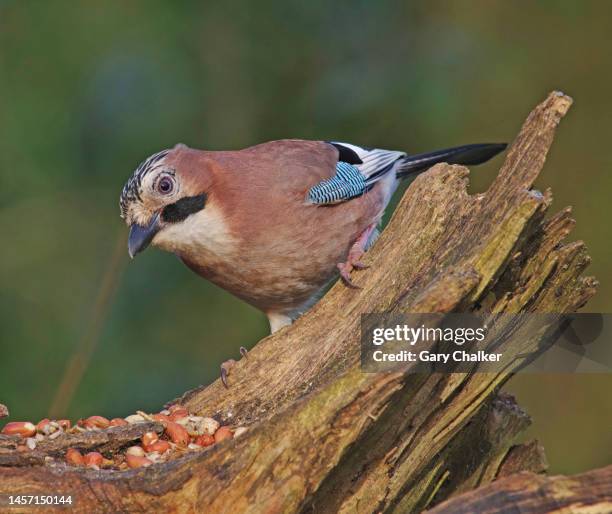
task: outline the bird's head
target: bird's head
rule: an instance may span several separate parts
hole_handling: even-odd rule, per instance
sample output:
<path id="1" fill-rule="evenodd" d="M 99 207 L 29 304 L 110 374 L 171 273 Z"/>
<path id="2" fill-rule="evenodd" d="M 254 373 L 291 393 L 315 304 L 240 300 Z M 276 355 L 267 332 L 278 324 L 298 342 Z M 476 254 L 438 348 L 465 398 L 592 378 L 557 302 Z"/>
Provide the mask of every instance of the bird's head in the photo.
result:
<path id="1" fill-rule="evenodd" d="M 197 159 L 196 151 L 180 144 L 171 149 L 159 152 L 151 156 L 141 163 L 124 186 L 120 198 L 121 215 L 130 229 L 128 244 L 128 250 L 131 258 L 145 249 L 152 243 L 162 246 L 180 233 L 181 225 L 191 216 L 205 209 L 207 199 L 206 177 L 202 175 L 195 176 L 188 171 L 194 169 L 192 160 Z"/>

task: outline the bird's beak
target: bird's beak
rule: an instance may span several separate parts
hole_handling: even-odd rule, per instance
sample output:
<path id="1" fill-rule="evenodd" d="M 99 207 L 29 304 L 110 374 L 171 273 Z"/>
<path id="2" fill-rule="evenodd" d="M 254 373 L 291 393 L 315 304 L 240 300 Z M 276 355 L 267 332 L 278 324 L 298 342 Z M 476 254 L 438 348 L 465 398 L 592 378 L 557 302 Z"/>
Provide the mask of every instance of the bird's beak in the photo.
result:
<path id="1" fill-rule="evenodd" d="M 161 227 L 159 221 L 160 214 L 156 213 L 151 219 L 147 226 L 142 226 L 135 223 L 131 225 L 128 241 L 128 251 L 131 258 L 147 248 Z"/>

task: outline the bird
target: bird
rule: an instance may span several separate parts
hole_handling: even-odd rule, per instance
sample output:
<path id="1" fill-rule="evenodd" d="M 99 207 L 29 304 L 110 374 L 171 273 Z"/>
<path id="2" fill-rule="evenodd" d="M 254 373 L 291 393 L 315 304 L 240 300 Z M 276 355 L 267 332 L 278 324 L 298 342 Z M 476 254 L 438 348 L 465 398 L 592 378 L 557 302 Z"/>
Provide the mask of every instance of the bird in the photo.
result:
<path id="1" fill-rule="evenodd" d="M 506 143 L 469 144 L 420 154 L 366 147 L 344 142 L 285 139 L 267 142 L 236 151 L 209 151 L 192 148 L 181 143 L 151 155 L 139 165 L 125 184 L 120 195 L 120 213 L 129 228 L 128 251 L 132 258 L 150 246 L 173 253 L 191 270 L 266 314 L 272 334 L 290 324 L 317 301 L 330 283 L 340 277 L 350 287 L 356 287 L 350 276 L 353 271 L 366 268 L 361 258 L 376 239 L 384 212 L 400 182 L 427 170 L 436 163 L 475 165 L 487 161 L 505 149 Z M 234 360 L 221 364 L 221 378 L 225 385 Z"/>

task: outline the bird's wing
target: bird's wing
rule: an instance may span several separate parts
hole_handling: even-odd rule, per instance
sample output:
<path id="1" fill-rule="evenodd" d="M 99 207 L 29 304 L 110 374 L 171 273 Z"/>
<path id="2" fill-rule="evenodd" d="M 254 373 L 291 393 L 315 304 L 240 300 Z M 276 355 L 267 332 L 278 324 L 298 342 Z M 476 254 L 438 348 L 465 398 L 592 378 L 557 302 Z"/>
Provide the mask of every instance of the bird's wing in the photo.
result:
<path id="1" fill-rule="evenodd" d="M 392 170 L 398 161 L 407 155 L 403 152 L 361 147 L 353 144 L 335 142 L 328 142 L 338 150 L 338 161 L 336 165 L 336 172 L 334 176 L 312 187 L 308 192 L 307 199 L 309 203 L 321 205 L 339 203 L 364 194 L 379 180 Z"/>

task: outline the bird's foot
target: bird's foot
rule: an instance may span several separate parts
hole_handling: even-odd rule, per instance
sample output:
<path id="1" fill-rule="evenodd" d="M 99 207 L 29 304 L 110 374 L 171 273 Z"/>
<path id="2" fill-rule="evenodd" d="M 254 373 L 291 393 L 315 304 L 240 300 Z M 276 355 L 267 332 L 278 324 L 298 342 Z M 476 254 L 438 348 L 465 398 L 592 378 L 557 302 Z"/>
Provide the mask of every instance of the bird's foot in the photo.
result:
<path id="1" fill-rule="evenodd" d="M 357 289 L 361 287 L 353 283 L 350 277 L 350 273 L 354 270 L 359 270 L 366 269 L 370 266 L 365 265 L 361 260 L 366 251 L 369 240 L 377 225 L 373 224 L 364 230 L 355 243 L 351 247 L 348 254 L 346 262 L 337 264 L 342 279 L 347 286 Z"/>
<path id="2" fill-rule="evenodd" d="M 233 358 L 223 362 L 220 367 L 221 370 L 220 375 L 223 384 L 226 388 L 230 387 L 228 385 L 227 379 L 230 373 L 230 370 L 235 366 L 236 362 Z"/>
<path id="3" fill-rule="evenodd" d="M 237 361 L 233 359 L 228 360 L 223 362 L 220 367 L 221 369 L 220 375 L 223 385 L 227 388 L 229 387 L 227 380 L 231 370 L 235 365 Z M 247 358 L 248 352 L 245 347 L 241 346 L 239 351 L 242 357 Z"/>
<path id="4" fill-rule="evenodd" d="M 356 289 L 360 289 L 361 287 L 357 285 L 351 280 L 350 275 L 351 271 L 355 269 L 361 269 L 357 267 L 352 263 L 347 261 L 346 263 L 338 263 L 337 266 L 340 272 L 340 275 L 343 281 L 348 287 Z"/>

